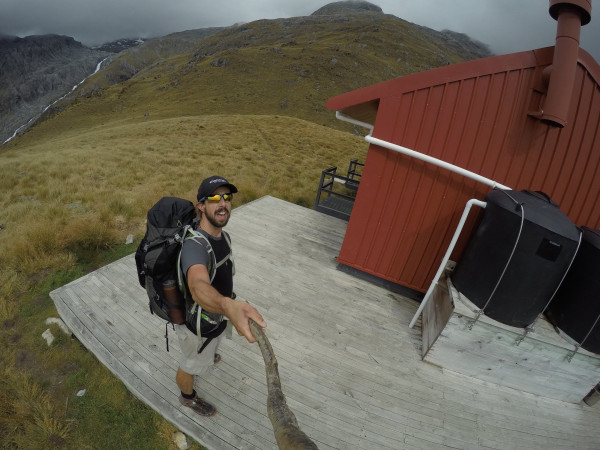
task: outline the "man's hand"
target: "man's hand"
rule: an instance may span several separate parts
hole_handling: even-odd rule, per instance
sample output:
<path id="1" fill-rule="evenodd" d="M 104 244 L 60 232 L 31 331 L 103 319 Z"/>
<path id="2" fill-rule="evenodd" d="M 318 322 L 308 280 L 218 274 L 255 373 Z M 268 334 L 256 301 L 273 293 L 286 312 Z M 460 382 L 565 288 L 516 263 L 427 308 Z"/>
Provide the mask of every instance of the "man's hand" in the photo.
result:
<path id="1" fill-rule="evenodd" d="M 236 301 L 232 299 L 228 299 L 225 304 L 224 307 L 225 316 L 229 319 L 239 335 L 243 336 L 251 343 L 257 342 L 251 332 L 248 320 L 252 319 L 264 330 L 266 327 L 266 323 L 258 311 L 248 303 L 243 301 Z"/>

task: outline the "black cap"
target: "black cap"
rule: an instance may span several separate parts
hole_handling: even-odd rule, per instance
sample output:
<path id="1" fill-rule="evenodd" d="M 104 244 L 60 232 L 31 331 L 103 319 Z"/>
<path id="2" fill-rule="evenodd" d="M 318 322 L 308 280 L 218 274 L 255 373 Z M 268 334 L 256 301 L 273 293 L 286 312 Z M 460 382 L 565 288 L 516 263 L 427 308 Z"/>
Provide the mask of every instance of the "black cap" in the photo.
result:
<path id="1" fill-rule="evenodd" d="M 234 185 L 230 183 L 224 178 L 220 176 L 215 175 L 205 179 L 202 181 L 198 190 L 197 198 L 198 202 L 204 201 L 207 197 L 212 195 L 216 189 L 222 186 L 228 186 L 232 193 L 237 193 L 238 191 Z"/>

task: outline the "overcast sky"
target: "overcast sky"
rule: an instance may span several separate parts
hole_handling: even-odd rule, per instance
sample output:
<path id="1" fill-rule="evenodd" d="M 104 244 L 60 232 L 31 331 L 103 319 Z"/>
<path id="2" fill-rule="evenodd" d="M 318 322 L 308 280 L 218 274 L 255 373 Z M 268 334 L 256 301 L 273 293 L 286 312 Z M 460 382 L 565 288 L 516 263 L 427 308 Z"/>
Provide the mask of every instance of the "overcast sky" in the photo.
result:
<path id="1" fill-rule="evenodd" d="M 0 0 L 0 33 L 23 37 L 28 35 L 53 33 L 71 36 L 89 47 L 124 37 L 156 37 L 178 31 L 215 26 L 225 26 L 255 20 L 309 15 L 319 8 L 332 2 L 325 0 L 81 0 Z M 504 54 L 554 45 L 557 24 L 548 14 L 549 0 L 373 0 L 383 11 L 414 23 L 438 30 L 446 29 L 467 34 L 472 38 L 487 44 L 495 54 Z M 581 44 L 600 64 L 600 10 L 592 10 L 592 22 L 583 27 Z M 600 3 L 592 2 L 593 7 L 600 8 Z"/>

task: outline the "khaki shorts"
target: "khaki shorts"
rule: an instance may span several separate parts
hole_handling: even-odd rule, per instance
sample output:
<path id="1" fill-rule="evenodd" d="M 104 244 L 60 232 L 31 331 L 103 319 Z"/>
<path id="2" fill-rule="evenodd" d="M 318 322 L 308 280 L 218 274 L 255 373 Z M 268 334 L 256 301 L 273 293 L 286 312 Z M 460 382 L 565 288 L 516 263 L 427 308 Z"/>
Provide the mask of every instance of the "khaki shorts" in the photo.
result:
<path id="1" fill-rule="evenodd" d="M 182 354 L 180 362 L 180 368 L 185 372 L 194 375 L 201 375 L 205 373 L 210 366 L 214 364 L 214 355 L 216 354 L 219 344 L 224 333 L 211 341 L 199 355 L 197 351 L 203 345 L 204 338 L 201 339 L 193 333 L 184 325 L 175 325 L 175 328 L 179 343 L 180 349 Z"/>

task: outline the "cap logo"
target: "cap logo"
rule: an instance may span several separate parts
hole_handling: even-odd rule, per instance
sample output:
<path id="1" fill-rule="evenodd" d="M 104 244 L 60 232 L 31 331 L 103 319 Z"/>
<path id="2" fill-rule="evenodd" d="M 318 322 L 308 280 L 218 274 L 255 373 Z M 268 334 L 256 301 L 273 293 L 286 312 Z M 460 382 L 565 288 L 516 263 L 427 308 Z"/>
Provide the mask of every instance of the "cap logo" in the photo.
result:
<path id="1" fill-rule="evenodd" d="M 221 182 L 226 182 L 224 183 L 228 182 L 224 179 L 217 179 L 209 181 L 210 184 Z"/>

